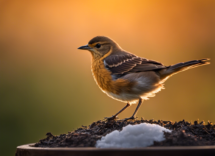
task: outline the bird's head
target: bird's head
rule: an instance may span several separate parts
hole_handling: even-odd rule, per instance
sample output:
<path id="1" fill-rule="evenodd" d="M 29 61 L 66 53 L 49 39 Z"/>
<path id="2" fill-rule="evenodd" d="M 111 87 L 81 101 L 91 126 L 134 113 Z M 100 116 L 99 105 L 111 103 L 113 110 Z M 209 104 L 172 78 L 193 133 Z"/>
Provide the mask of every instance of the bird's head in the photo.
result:
<path id="1" fill-rule="evenodd" d="M 113 52 L 111 51 L 116 51 L 121 49 L 119 45 L 111 39 L 107 37 L 103 36 L 97 36 L 95 37 L 88 42 L 88 44 L 80 47 L 77 49 L 86 50 L 87 50 L 91 52 L 94 58 L 100 58 L 105 56 L 105 55 L 109 56 L 108 55 Z"/>

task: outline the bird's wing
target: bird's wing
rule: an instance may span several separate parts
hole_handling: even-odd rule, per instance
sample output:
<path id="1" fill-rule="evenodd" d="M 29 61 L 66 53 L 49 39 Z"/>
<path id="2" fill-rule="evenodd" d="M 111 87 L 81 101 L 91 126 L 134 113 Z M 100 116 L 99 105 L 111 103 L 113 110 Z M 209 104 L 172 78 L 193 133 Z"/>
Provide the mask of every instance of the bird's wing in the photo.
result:
<path id="1" fill-rule="evenodd" d="M 166 68 L 165 66 L 158 62 L 151 60 L 150 60 L 136 56 L 132 54 L 125 54 L 123 55 L 113 55 L 106 58 L 104 60 L 105 67 L 113 74 L 123 74 L 127 73 L 140 72 L 156 70 Z"/>

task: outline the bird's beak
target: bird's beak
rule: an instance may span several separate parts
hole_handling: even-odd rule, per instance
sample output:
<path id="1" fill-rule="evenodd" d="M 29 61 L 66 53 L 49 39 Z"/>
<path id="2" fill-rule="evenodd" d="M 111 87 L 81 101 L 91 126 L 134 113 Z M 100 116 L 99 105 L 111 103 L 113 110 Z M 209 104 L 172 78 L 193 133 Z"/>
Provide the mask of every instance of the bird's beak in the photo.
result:
<path id="1" fill-rule="evenodd" d="M 91 50 L 92 48 L 87 45 L 85 45 L 80 47 L 77 49 L 86 50 Z"/>

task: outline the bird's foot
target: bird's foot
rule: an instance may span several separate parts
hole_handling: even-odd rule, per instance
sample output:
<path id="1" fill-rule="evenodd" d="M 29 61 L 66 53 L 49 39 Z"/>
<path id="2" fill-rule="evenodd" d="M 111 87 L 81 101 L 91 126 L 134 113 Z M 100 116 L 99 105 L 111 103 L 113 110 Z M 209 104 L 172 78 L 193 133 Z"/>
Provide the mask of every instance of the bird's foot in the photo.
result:
<path id="1" fill-rule="evenodd" d="M 132 117 L 126 118 L 125 117 L 124 121 L 130 120 L 134 120 L 138 118 L 139 117 L 130 116 Z"/>
<path id="2" fill-rule="evenodd" d="M 111 117 L 105 117 L 104 119 L 108 121 L 113 120 L 119 119 L 118 118 L 117 116 L 113 116 Z"/>

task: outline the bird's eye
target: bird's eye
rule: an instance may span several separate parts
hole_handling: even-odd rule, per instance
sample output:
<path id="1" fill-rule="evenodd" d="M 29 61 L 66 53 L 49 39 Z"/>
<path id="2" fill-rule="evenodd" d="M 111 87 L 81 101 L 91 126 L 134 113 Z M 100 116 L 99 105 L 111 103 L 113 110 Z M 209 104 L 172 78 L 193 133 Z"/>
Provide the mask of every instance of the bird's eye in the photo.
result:
<path id="1" fill-rule="evenodd" d="M 96 48 L 100 48 L 101 47 L 101 43 L 100 45 L 99 43 L 95 45 Z"/>

